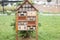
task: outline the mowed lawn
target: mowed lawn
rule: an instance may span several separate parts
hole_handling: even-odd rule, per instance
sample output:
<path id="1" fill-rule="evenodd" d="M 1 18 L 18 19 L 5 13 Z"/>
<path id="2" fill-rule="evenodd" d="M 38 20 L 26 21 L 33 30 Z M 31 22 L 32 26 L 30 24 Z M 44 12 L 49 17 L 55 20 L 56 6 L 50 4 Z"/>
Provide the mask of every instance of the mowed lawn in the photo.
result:
<path id="1" fill-rule="evenodd" d="M 39 26 L 39 31 L 38 29 L 39 33 L 38 31 L 39 35 L 39 40 L 60 40 L 60 16 L 40 16 L 39 14 L 39 24 L 40 22 L 41 26 Z"/>
<path id="2" fill-rule="evenodd" d="M 39 15 L 39 23 L 40 23 L 38 31 L 38 36 L 39 40 L 60 40 L 60 16 L 43 16 Z M 15 35 L 16 35 L 15 31 L 14 26 L 11 26 L 11 23 L 14 23 L 15 16 L 0 16 L 0 40 L 15 40 Z"/>
<path id="3" fill-rule="evenodd" d="M 14 26 L 11 26 L 11 23 L 15 23 L 14 22 L 15 17 L 13 16 L 0 16 L 0 40 L 15 40 L 15 33 Z"/>

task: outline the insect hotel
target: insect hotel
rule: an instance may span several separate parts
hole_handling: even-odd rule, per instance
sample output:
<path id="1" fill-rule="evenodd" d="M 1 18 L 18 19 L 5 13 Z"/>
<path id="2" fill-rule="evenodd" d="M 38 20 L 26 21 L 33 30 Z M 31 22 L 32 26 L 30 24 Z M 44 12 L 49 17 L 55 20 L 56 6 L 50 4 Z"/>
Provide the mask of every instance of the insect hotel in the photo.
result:
<path id="1" fill-rule="evenodd" d="M 30 31 L 28 30 L 36 31 L 37 32 L 38 24 L 37 14 L 38 10 L 27 0 L 25 0 L 24 3 L 23 3 L 20 5 L 19 6 L 17 9 L 16 20 L 16 32 L 21 31 Z M 36 34 L 37 34 L 37 33 L 36 33 Z"/>

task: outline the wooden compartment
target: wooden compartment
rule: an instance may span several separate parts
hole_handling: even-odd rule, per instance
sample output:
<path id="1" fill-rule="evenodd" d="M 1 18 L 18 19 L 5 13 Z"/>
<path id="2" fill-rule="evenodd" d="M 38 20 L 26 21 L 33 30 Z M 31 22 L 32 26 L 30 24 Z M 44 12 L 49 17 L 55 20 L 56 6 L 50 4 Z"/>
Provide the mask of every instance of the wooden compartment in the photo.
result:
<path id="1" fill-rule="evenodd" d="M 27 25 L 27 22 L 25 21 L 18 21 L 18 25 Z"/>
<path id="2" fill-rule="evenodd" d="M 25 11 L 18 11 L 18 16 L 27 16 L 27 12 Z M 23 9 L 25 9 L 24 7 Z"/>
<path id="3" fill-rule="evenodd" d="M 36 24 L 36 22 L 34 21 L 28 21 L 28 24 Z"/>
<path id="4" fill-rule="evenodd" d="M 37 28 L 35 27 L 31 26 L 26 28 L 29 30 L 35 30 Z"/>
<path id="5" fill-rule="evenodd" d="M 26 20 L 26 16 L 20 16 L 19 18 L 18 16 L 18 20 Z"/>
<path id="6" fill-rule="evenodd" d="M 27 14 L 25 13 L 18 13 L 18 16 L 27 16 Z"/>
<path id="7" fill-rule="evenodd" d="M 18 30 L 27 30 L 27 25 L 18 25 Z"/>
<path id="8" fill-rule="evenodd" d="M 27 21 L 36 21 L 36 17 L 34 16 L 28 16 L 27 19 Z"/>
<path id="9" fill-rule="evenodd" d="M 36 16 L 36 12 L 34 11 L 27 11 L 27 16 Z"/>

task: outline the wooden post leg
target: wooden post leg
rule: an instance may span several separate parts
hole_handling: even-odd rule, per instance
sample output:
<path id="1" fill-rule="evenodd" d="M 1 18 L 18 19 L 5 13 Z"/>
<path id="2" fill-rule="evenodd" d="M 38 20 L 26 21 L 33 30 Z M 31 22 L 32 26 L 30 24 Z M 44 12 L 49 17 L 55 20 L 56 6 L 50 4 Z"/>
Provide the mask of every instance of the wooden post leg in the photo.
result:
<path id="1" fill-rule="evenodd" d="M 38 40 L 38 14 L 36 17 L 36 40 Z"/>
<path id="2" fill-rule="evenodd" d="M 18 40 L 18 15 L 16 13 L 16 40 Z M 18 11 L 17 12 L 18 14 Z"/>
<path id="3" fill-rule="evenodd" d="M 16 40 L 18 40 L 18 32 L 16 32 Z"/>
<path id="4" fill-rule="evenodd" d="M 38 30 L 36 28 L 36 40 L 38 40 Z"/>

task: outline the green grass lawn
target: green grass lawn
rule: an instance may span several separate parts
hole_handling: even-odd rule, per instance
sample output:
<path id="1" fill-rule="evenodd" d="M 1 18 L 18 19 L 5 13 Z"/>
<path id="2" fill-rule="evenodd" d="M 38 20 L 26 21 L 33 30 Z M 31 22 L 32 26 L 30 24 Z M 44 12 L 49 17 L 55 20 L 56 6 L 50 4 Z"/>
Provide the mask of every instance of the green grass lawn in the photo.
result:
<path id="1" fill-rule="evenodd" d="M 43 16 L 39 15 L 39 23 L 42 25 L 40 25 L 38 30 L 39 40 L 60 40 L 60 16 Z M 0 16 L 0 40 L 15 40 L 15 35 L 16 35 L 15 31 L 14 26 L 11 26 L 11 23 L 15 22 L 14 21 L 13 19 L 15 19 L 15 16 Z"/>
<path id="2" fill-rule="evenodd" d="M 39 40 L 60 40 L 60 16 L 39 16 L 39 24 L 40 22 L 41 26 L 39 26 Z"/>
<path id="3" fill-rule="evenodd" d="M 11 23 L 15 22 L 12 20 L 16 17 L 12 16 L 0 16 L 0 40 L 15 40 L 15 32 L 14 28 L 13 30 L 14 26 L 11 26 Z"/>

